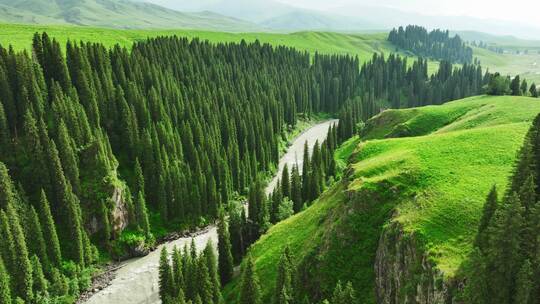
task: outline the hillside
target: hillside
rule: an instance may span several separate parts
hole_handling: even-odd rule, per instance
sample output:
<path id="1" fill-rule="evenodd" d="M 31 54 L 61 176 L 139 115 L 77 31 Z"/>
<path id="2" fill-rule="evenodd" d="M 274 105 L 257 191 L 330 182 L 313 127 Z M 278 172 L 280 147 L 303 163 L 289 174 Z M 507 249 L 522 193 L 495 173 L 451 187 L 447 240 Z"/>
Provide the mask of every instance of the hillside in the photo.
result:
<path id="1" fill-rule="evenodd" d="M 0 0 L 0 22 L 40 24 L 67 24 L 87 26 L 96 26 L 116 28 L 184 28 L 217 29 L 224 31 L 243 31 L 256 30 L 256 26 L 248 22 L 210 12 L 190 13 L 184 13 L 148 3 L 125 0 L 71 0 L 65 1 L 55 0 L 51 1 L 45 0 Z"/>
<path id="2" fill-rule="evenodd" d="M 31 45 L 33 33 L 46 31 L 50 36 L 56 38 L 63 45 L 68 39 L 92 42 L 100 42 L 109 47 L 117 43 L 126 47 L 130 46 L 133 42 L 143 40 L 150 37 L 175 35 L 190 38 L 196 37 L 213 42 L 239 42 L 243 39 L 249 42 L 257 40 L 275 45 L 284 45 L 312 53 L 317 52 L 330 54 L 357 55 L 364 59 L 370 58 L 374 52 L 382 52 L 387 54 L 394 51 L 393 45 L 387 42 L 385 33 L 369 34 L 346 34 L 322 32 L 300 32 L 288 34 L 268 33 L 232 33 L 212 31 L 174 29 L 152 30 L 125 30 L 89 27 L 79 27 L 64 25 L 34 25 L 0 24 L 0 43 L 4 45 L 12 44 L 16 50 L 28 49 Z"/>
<path id="3" fill-rule="evenodd" d="M 452 280 L 470 249 L 486 195 L 493 183 L 503 190 L 511 172 L 516 153 L 533 118 L 540 110 L 540 101 L 530 98 L 496 97 L 481 96 L 448 103 L 444 105 L 401 110 L 385 111 L 368 122 L 363 136 L 364 140 L 349 159 L 349 168 L 345 179 L 325 192 L 317 202 L 305 211 L 275 226 L 253 246 L 252 253 L 266 300 L 272 291 L 276 264 L 283 249 L 288 243 L 299 267 L 299 277 L 303 283 L 303 291 L 319 297 L 328 296 L 338 280 L 352 281 L 363 303 L 374 303 L 376 298 L 402 302 L 411 297 L 442 299 L 448 295 Z M 237 281 L 226 287 L 227 300 L 233 300 Z M 350 142 L 343 147 L 350 152 Z"/>

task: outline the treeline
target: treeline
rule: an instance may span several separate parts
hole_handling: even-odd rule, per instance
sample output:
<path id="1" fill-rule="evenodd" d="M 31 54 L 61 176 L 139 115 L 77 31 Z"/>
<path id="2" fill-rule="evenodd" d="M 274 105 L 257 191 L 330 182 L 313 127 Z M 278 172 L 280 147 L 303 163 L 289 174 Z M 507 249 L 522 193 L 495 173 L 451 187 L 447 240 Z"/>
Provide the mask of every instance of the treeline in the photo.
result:
<path id="1" fill-rule="evenodd" d="M 387 57 L 375 53 L 372 59 L 362 65 L 359 77 L 358 95 L 344 104 L 339 115 L 340 121 L 338 133 L 338 138 L 342 140 L 349 138 L 360 128 L 357 124 L 378 113 L 380 108 L 405 108 L 437 104 L 441 104 L 445 102 L 481 94 L 485 91 L 485 87 L 491 80 L 493 75 L 487 72 L 483 74 L 481 66 L 474 64 L 464 64 L 459 68 L 446 61 L 440 62 L 437 72 L 431 76 L 428 72 L 428 64 L 427 60 L 420 58 L 411 64 L 407 63 L 407 59 L 393 53 Z"/>
<path id="2" fill-rule="evenodd" d="M 521 80 L 520 76 L 518 75 L 513 78 L 509 76 L 504 76 L 496 73 L 489 76 L 486 93 L 490 95 L 498 95 L 527 96 L 537 98 L 539 97 L 540 93 L 537 88 L 535 83 L 533 83 L 529 86 L 526 79 Z"/>
<path id="3" fill-rule="evenodd" d="M 413 25 L 409 25 L 404 28 L 401 26 L 397 29 L 393 28 L 388 37 L 388 41 L 400 48 L 412 52 L 416 55 L 437 60 L 442 60 L 454 63 L 472 63 L 473 57 L 473 52 L 472 48 L 468 47 L 462 39 L 457 35 L 450 37 L 449 30 L 443 31 L 439 29 L 429 31 L 421 26 Z"/>
<path id="4" fill-rule="evenodd" d="M 186 245 L 182 251 L 174 247 L 171 255 L 165 247 L 161 250 L 159 269 L 159 294 L 164 304 L 220 304 L 224 302 L 221 292 L 218 271 L 218 264 L 211 241 L 201 253 L 197 253 L 193 239 L 190 247 Z M 295 265 L 290 250 L 287 246 L 281 256 L 276 271 L 276 280 L 273 294 L 270 300 L 272 304 L 310 304 L 309 299 L 300 297 L 296 290 L 297 284 L 303 284 L 297 278 Z M 240 284 L 240 291 L 238 298 L 238 304 L 264 304 L 258 277 L 255 271 L 255 265 L 249 253 L 242 266 Z M 324 300 L 322 304 L 353 304 L 359 302 L 351 283 L 344 286 L 338 281 L 330 300 Z"/>
<path id="5" fill-rule="evenodd" d="M 0 160 L 2 164 L 0 208 L 5 215 L 2 220 L 1 252 L 3 293 L 14 299 L 19 298 L 29 303 L 40 302 L 38 294 L 75 297 L 86 284 L 82 278 L 98 257 L 98 249 L 117 255 L 123 254 L 118 239 L 149 245 L 153 239 L 149 214 L 157 214 L 163 224 L 172 223 L 174 229 L 208 222 L 217 218 L 219 208 L 227 203 L 234 193 L 245 194 L 253 180 L 276 165 L 279 156 L 278 143 L 285 138 L 286 130 L 295 126 L 298 117 L 312 113 L 337 111 L 357 88 L 358 59 L 345 56 L 316 55 L 312 63 L 309 55 L 287 48 L 257 43 L 217 44 L 174 37 L 153 39 L 135 44 L 131 50 L 115 47 L 108 50 L 100 44 L 68 42 L 64 55 L 59 44 L 45 34 L 34 36 L 31 54 L 0 47 Z"/>
<path id="6" fill-rule="evenodd" d="M 540 229 L 540 204 L 538 200 L 540 193 L 540 114 L 535 119 L 520 151 L 513 175 L 510 180 L 508 189 L 500 200 L 495 186 L 490 192 L 485 203 L 467 273 L 465 296 L 468 303 L 500 303 L 533 304 L 540 303 L 540 238 L 538 233 Z"/>

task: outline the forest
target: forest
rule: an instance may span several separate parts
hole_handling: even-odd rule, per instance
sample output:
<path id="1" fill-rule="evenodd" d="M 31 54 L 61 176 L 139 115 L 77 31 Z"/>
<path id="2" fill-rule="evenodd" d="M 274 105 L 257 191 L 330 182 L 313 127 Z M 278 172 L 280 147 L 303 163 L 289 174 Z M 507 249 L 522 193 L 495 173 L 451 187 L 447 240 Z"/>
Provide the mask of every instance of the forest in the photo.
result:
<path id="1" fill-rule="evenodd" d="M 336 174 L 333 154 L 339 144 L 360 131 L 362 122 L 386 108 L 402 108 L 433 104 L 480 94 L 494 76 L 473 63 L 455 67 L 449 62 L 442 62 L 434 75 L 427 75 L 427 60 L 420 58 L 412 63 L 397 55 L 374 54 L 372 60 L 360 66 L 359 59 L 351 56 L 311 54 L 291 48 L 258 43 L 216 43 L 173 36 L 153 38 L 137 42 L 129 49 L 118 46 L 107 48 L 98 43 L 68 42 L 64 50 L 56 40 L 44 33 L 34 35 L 31 51 L 15 51 L 10 47 L 0 47 L 0 302 L 40 303 L 48 301 L 73 302 L 89 285 L 94 267 L 104 260 L 132 257 L 134 249 L 148 250 L 155 245 L 158 233 L 204 226 L 217 220 L 224 241 L 219 243 L 219 266 L 211 254 L 189 254 L 190 261 L 183 264 L 208 270 L 198 272 L 217 289 L 216 270 L 222 285 L 230 279 L 232 267 L 238 264 L 250 245 L 271 225 L 303 209 L 322 192 L 328 180 Z M 340 126 L 329 128 L 327 140 L 316 145 L 312 154 L 308 153 L 301 172 L 297 166 L 285 169 L 278 188 L 268 199 L 264 193 L 265 179 L 278 163 L 280 146 L 299 119 L 325 112 L 341 119 Z M 353 292 L 347 287 L 338 286 L 334 303 L 347 303 L 346 295 Z M 163 270 L 163 277 L 180 276 L 178 261 L 174 271 Z M 200 290 L 201 303 L 218 303 L 207 294 Z M 197 293 L 187 287 L 182 291 L 197 304 Z M 247 216 L 237 203 L 245 197 L 249 203 Z M 162 291 L 162 297 L 179 297 L 180 291 Z M 173 253 L 177 260 L 188 259 L 188 254 Z M 243 275 L 250 277 L 248 262 Z"/>
<path id="2" fill-rule="evenodd" d="M 388 37 L 388 41 L 392 43 L 397 47 L 411 52 L 416 55 L 437 60 L 443 60 L 455 63 L 472 63 L 473 59 L 473 50 L 457 35 L 451 37 L 448 30 L 444 31 L 439 29 L 428 31 L 425 27 L 414 25 L 409 25 L 404 28 L 403 27 L 395 28 L 391 31 Z"/>

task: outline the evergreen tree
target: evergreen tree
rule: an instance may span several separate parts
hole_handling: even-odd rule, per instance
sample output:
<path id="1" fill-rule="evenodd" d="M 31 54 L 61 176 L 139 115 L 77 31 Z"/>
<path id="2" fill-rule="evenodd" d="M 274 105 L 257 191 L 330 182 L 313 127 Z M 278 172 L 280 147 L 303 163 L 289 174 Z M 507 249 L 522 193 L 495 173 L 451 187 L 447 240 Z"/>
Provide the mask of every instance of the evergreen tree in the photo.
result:
<path id="1" fill-rule="evenodd" d="M 224 211 L 221 211 L 219 215 L 218 230 L 218 241 L 219 273 L 221 285 L 224 286 L 230 281 L 233 275 L 233 264 L 232 249 L 228 225 L 225 219 Z"/>
<path id="2" fill-rule="evenodd" d="M 521 85 L 520 79 L 519 75 L 513 78 L 510 85 L 511 95 L 516 96 L 521 96 L 522 93 L 520 85 Z"/>
<path id="3" fill-rule="evenodd" d="M 282 172 L 281 183 L 281 189 L 283 197 L 290 197 L 290 187 L 291 189 L 290 182 L 290 175 L 287 164 L 285 164 L 285 165 Z"/>
<path id="4" fill-rule="evenodd" d="M 209 277 L 210 283 L 210 288 L 212 296 L 212 303 L 219 304 L 221 301 L 221 293 L 220 288 L 221 290 L 220 278 L 218 272 L 218 262 L 214 252 L 214 248 L 211 240 L 209 240 L 203 252 L 203 258 L 205 261 L 206 266 L 208 270 Z M 231 263 L 232 261 L 232 255 L 231 257 Z"/>
<path id="5" fill-rule="evenodd" d="M 517 276 L 516 285 L 516 289 L 515 298 L 513 303 L 520 304 L 528 304 L 531 295 L 532 285 L 532 278 L 533 272 L 532 274 L 531 264 L 529 260 L 525 260 Z"/>
<path id="6" fill-rule="evenodd" d="M 14 295 L 23 299 L 27 302 L 30 302 L 33 298 L 32 285 L 33 287 L 32 273 L 32 269 L 26 244 L 24 237 L 23 231 L 20 225 L 19 217 L 13 206 L 13 202 L 8 197 L 8 204 L 6 208 L 6 214 L 9 221 L 9 227 L 13 242 L 10 246 L 12 246 L 11 250 L 12 254 L 13 268 L 12 279 L 14 290 Z M 5 192 L 11 192 L 9 190 Z"/>
<path id="7" fill-rule="evenodd" d="M 287 246 L 281 256 L 278 266 L 275 289 L 274 292 L 274 303 L 279 304 L 287 304 L 292 303 L 293 297 L 293 293 L 292 284 L 293 280 L 292 276 L 294 271 L 289 247 Z"/>
<path id="8" fill-rule="evenodd" d="M 49 257 L 48 259 L 47 248 L 46 243 L 38 216 L 33 206 L 31 206 L 26 226 L 28 231 L 27 240 L 28 246 L 31 252 L 35 253 L 39 259 L 39 261 L 42 261 L 43 267 L 48 271 L 50 270 Z"/>
<path id="9" fill-rule="evenodd" d="M 4 263 L 0 255 L 0 303 L 5 304 L 11 303 L 10 279 L 6 269 L 5 268 Z"/>
<path id="10" fill-rule="evenodd" d="M 144 232 L 147 238 L 151 237 L 150 227 L 147 210 L 146 207 L 146 202 L 144 196 L 144 192 L 140 191 L 139 190 L 137 197 L 135 201 L 135 215 L 137 222 L 138 227 Z"/>
<path id="11" fill-rule="evenodd" d="M 39 208 L 41 217 L 41 222 L 43 226 L 43 233 L 45 241 L 47 245 L 47 250 L 50 263 L 51 261 L 52 266 L 59 267 L 62 261 L 59 240 L 57 235 L 56 228 L 50 209 L 48 200 L 44 191 L 42 189 L 41 194 L 40 204 Z"/>
<path id="12" fill-rule="evenodd" d="M 298 167 L 296 164 L 293 168 L 292 172 L 291 183 L 291 198 L 293 202 L 293 207 L 294 213 L 296 213 L 300 211 L 302 207 L 303 202 L 302 199 L 302 183 Z"/>
<path id="13" fill-rule="evenodd" d="M 530 87 L 529 92 L 531 96 L 531 97 L 538 98 L 539 95 L 538 94 L 537 88 L 535 84 L 533 83 Z"/>
<path id="14" fill-rule="evenodd" d="M 161 299 L 166 299 L 170 297 L 175 295 L 174 281 L 173 274 L 170 267 L 168 253 L 166 247 L 163 247 L 160 253 L 159 272 L 159 293 Z"/>
<path id="15" fill-rule="evenodd" d="M 41 262 L 40 264 L 39 258 L 34 254 L 31 259 L 32 270 L 33 280 L 33 292 L 36 297 L 40 299 L 45 299 L 48 295 L 48 283 L 43 272 Z"/>
<path id="16" fill-rule="evenodd" d="M 184 278 L 182 258 L 180 251 L 178 250 L 176 246 L 173 249 L 172 258 L 173 262 L 172 266 L 173 278 L 175 285 L 175 290 L 177 291 L 176 296 L 179 300 L 181 298 L 183 301 L 184 295 L 185 283 Z"/>
<path id="17" fill-rule="evenodd" d="M 238 302 L 241 304 L 262 304 L 261 293 L 259 284 L 257 276 L 255 272 L 255 267 L 251 255 L 248 255 L 243 268 L 239 298 Z"/>
<path id="18" fill-rule="evenodd" d="M 356 295 L 351 283 L 349 281 L 344 289 L 342 286 L 339 280 L 334 291 L 331 302 L 333 304 L 352 304 L 357 302 Z"/>

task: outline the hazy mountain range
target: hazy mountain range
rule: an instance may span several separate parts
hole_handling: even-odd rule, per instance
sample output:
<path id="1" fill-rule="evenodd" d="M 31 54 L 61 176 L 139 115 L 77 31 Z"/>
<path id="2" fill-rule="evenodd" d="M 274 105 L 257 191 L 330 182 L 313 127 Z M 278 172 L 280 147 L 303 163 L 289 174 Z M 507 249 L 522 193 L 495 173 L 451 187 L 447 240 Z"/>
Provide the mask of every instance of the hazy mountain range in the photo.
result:
<path id="1" fill-rule="evenodd" d="M 183 28 L 206 29 L 225 31 L 276 31 L 285 32 L 309 30 L 353 32 L 373 30 L 386 30 L 401 25 L 416 24 L 431 28 L 446 28 L 456 31 L 475 31 L 501 35 L 514 35 L 529 39 L 533 38 L 540 39 L 540 29 L 527 25 L 504 21 L 455 16 L 432 16 L 390 8 L 359 5 L 351 5 L 336 7 L 327 11 L 312 10 L 293 6 L 273 0 L 202 0 L 196 1 L 188 0 L 0 0 L 0 22 L 39 23 L 61 23 L 122 28 Z"/>

